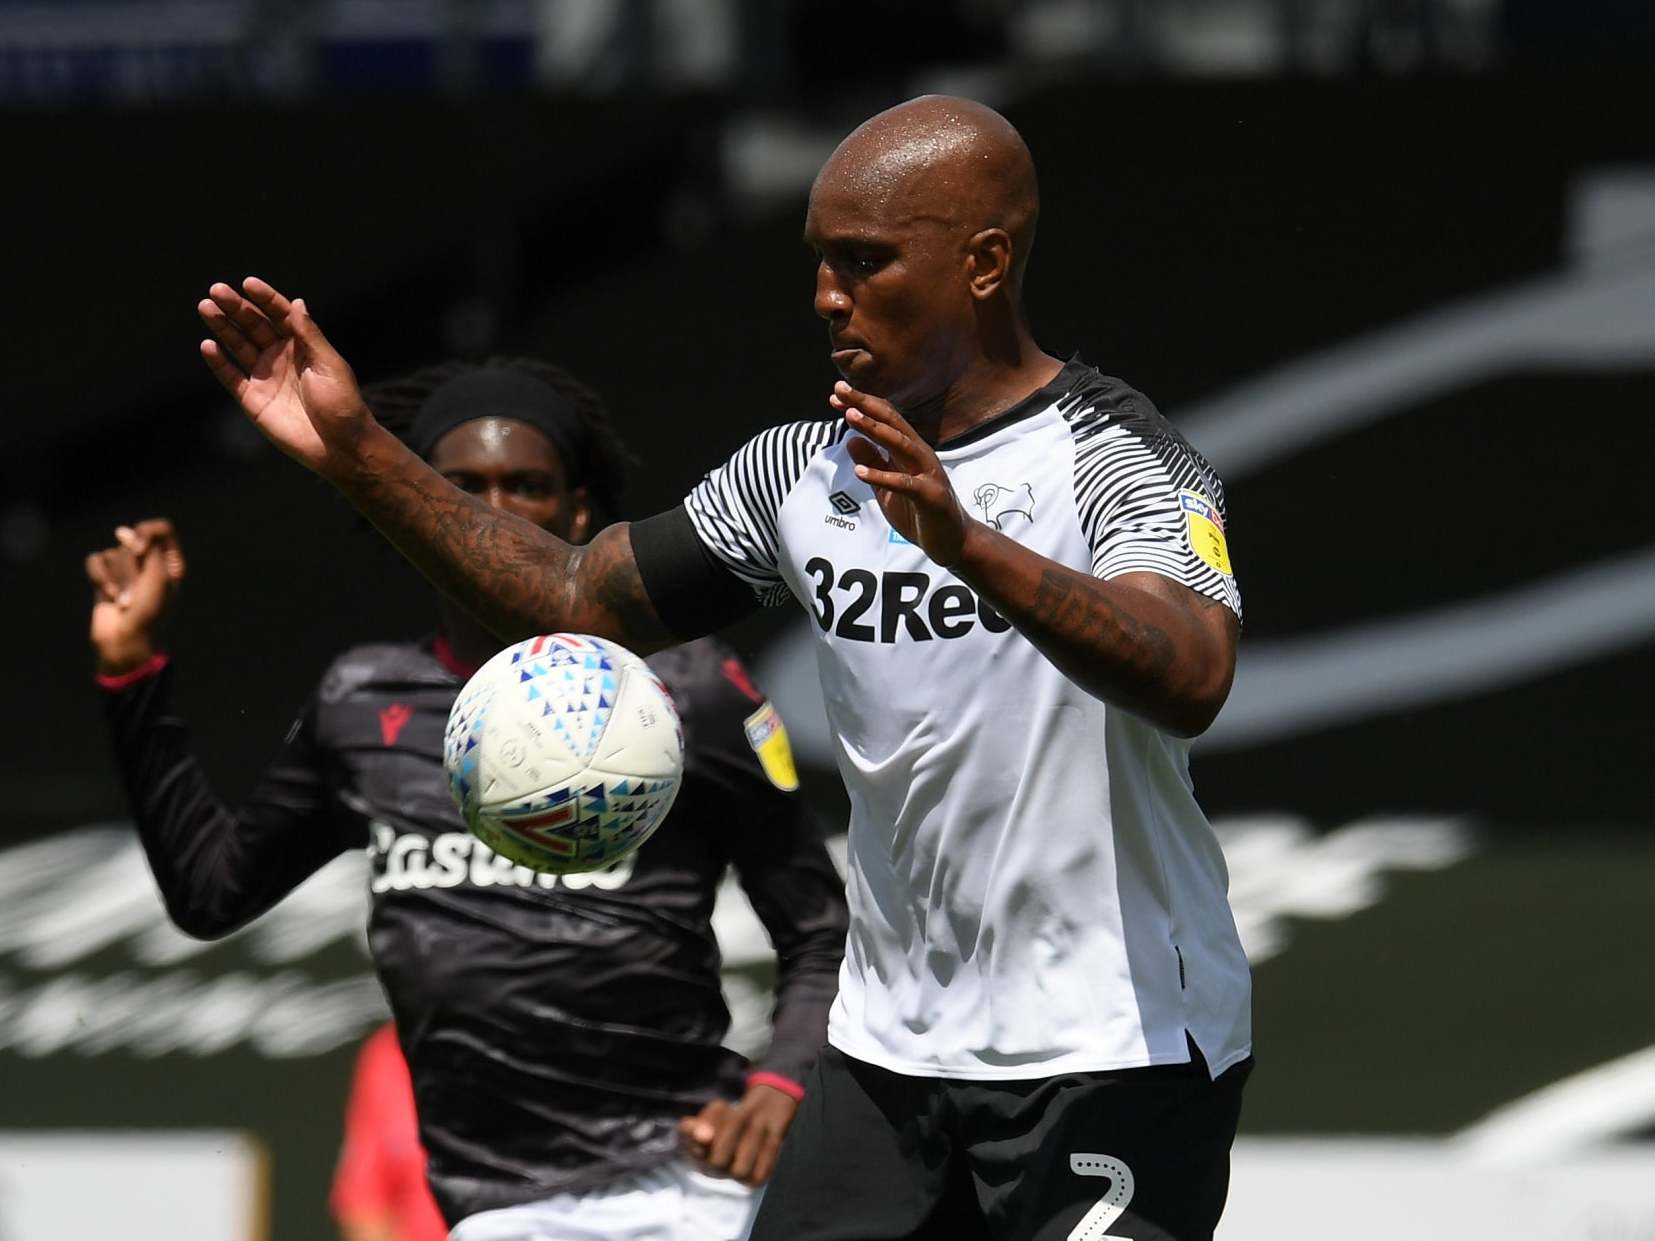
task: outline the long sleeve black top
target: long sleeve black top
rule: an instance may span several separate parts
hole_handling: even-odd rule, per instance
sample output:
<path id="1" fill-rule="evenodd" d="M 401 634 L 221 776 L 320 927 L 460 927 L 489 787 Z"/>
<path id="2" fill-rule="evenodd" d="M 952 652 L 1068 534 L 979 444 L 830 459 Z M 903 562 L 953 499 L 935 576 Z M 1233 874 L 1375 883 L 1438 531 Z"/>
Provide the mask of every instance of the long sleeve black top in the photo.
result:
<path id="1" fill-rule="evenodd" d="M 222 935 L 257 917 L 339 852 L 366 846 L 371 860 L 369 943 L 411 1070 L 433 1189 L 450 1223 L 470 1214 L 595 1185 L 673 1157 L 678 1119 L 717 1095 L 734 1096 L 750 1071 L 800 1083 L 823 1040 L 847 929 L 842 883 L 797 796 L 773 784 L 756 753 L 774 719 L 727 647 L 705 638 L 650 658 L 674 698 L 686 731 L 686 768 L 682 790 L 667 821 L 635 855 L 595 875 L 541 876 L 496 856 L 466 831 L 448 795 L 441 761 L 443 725 L 464 678 L 440 645 L 386 644 L 351 649 L 331 666 L 249 798 L 234 807 L 216 795 L 194 755 L 186 726 L 173 708 L 171 667 L 104 690 L 107 719 L 138 830 L 169 914 L 180 928 L 201 938 Z M 720 957 L 710 921 L 717 885 L 731 865 L 778 952 L 778 994 L 770 1050 L 752 1067 L 721 1044 L 730 1020 L 720 989 Z"/>

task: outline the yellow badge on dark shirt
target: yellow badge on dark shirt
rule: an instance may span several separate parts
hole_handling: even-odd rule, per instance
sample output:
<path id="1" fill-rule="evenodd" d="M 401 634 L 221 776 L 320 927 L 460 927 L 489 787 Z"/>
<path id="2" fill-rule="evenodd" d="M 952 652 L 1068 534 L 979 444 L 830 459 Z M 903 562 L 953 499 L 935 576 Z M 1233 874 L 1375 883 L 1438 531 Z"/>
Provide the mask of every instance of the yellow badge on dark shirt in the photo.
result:
<path id="1" fill-rule="evenodd" d="M 766 775 L 775 786 L 785 791 L 792 791 L 798 789 L 799 781 L 788 737 L 781 719 L 772 704 L 767 701 L 744 721 L 746 736 Z"/>

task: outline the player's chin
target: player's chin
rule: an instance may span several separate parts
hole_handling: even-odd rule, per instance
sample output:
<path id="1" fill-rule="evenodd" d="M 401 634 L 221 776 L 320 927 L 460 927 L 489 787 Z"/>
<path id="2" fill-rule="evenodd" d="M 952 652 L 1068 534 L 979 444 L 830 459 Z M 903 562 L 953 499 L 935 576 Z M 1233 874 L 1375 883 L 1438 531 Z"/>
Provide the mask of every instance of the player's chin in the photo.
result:
<path id="1" fill-rule="evenodd" d="M 840 374 L 859 393 L 886 401 L 901 407 L 902 402 L 898 394 L 905 389 L 904 378 L 865 352 L 859 350 L 859 357 L 848 365 L 840 368 Z"/>
<path id="2" fill-rule="evenodd" d="M 872 392 L 870 385 L 876 382 L 880 369 L 872 354 L 865 349 L 854 348 L 833 351 L 831 359 L 840 376 L 853 386 L 864 392 Z"/>

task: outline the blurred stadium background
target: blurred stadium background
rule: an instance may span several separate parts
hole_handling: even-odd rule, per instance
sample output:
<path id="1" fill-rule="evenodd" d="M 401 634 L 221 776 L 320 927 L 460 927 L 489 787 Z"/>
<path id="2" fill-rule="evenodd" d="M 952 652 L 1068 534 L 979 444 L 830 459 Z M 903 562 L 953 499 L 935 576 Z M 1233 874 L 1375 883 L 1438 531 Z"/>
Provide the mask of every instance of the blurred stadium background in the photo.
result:
<path id="1" fill-rule="evenodd" d="M 323 488 L 277 457 L 225 404 L 195 357 L 194 302 L 210 281 L 255 271 L 304 296 L 365 379 L 452 354 L 533 353 L 565 363 L 604 393 L 643 458 L 632 510 L 654 512 L 763 424 L 823 412 L 829 369 L 799 233 L 810 176 L 840 136 L 871 111 L 928 89 L 968 93 L 1004 109 L 1031 142 L 1045 203 L 1028 293 L 1039 338 L 1139 384 L 1208 452 L 1230 484 L 1233 550 L 1250 612 L 1236 692 L 1193 772 L 1231 858 L 1233 900 L 1255 968 L 1258 1051 L 1225 1238 L 1655 1238 L 1655 533 L 1648 479 L 1655 429 L 1655 9 L 1633 0 L 797 0 L 5 0 L 0 6 L 4 368 L 0 373 L 0 585 L 7 654 L 0 799 L 0 1239 L 332 1237 L 324 1205 L 354 1047 L 383 1013 L 361 946 L 363 868 L 343 860 L 257 926 L 219 945 L 192 944 L 165 925 L 109 768 L 89 672 L 81 560 L 118 522 L 163 511 L 178 520 L 193 571 L 172 636 L 187 713 L 225 792 L 246 788 L 329 656 L 350 641 L 422 633 L 433 615 L 424 586 Z M 783 710 L 825 825 L 843 821 L 797 618 L 785 610 L 735 633 Z M 737 1040 L 763 1039 L 763 936 L 735 900 L 723 912 Z"/>

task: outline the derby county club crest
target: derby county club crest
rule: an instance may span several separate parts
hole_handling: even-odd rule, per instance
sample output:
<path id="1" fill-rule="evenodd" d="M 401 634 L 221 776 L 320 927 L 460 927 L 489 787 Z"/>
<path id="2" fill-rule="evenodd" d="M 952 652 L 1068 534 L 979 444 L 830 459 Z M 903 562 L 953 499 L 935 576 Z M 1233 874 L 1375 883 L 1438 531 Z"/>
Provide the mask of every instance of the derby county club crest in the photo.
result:
<path id="1" fill-rule="evenodd" d="M 1034 498 L 1030 485 L 1026 483 L 1013 487 L 1007 487 L 994 483 L 984 483 L 974 491 L 974 501 L 981 512 L 984 521 L 997 531 L 1006 531 L 1018 518 L 1033 523 Z"/>

